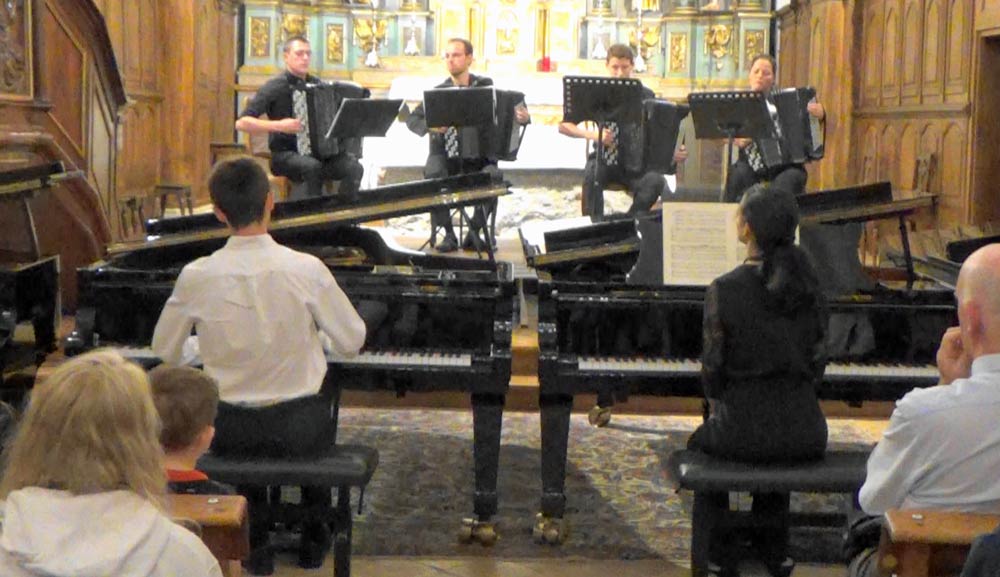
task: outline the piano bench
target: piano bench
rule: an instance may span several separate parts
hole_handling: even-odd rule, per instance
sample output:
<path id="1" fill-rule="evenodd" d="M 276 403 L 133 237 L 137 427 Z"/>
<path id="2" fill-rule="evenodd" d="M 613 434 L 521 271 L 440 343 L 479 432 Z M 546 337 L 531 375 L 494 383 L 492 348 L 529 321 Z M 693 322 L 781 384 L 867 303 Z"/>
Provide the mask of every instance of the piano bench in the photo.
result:
<path id="1" fill-rule="evenodd" d="M 359 509 L 364 490 L 378 465 L 379 457 L 377 450 L 371 447 L 355 445 L 332 445 L 326 453 L 319 456 L 295 458 L 239 457 L 223 457 L 207 454 L 198 461 L 198 468 L 214 480 L 238 486 L 267 487 L 287 485 L 338 488 L 336 506 L 318 512 L 333 528 L 334 572 L 335 577 L 349 577 L 353 522 L 350 501 L 351 488 L 360 488 Z M 293 522 L 305 518 L 307 511 L 304 507 L 271 502 L 262 510 L 258 507 L 250 513 L 255 517 L 262 515 L 270 521 Z"/>
<path id="2" fill-rule="evenodd" d="M 713 457 L 698 451 L 680 450 L 672 453 L 668 459 L 668 473 L 678 488 L 693 491 L 691 562 L 693 577 L 706 576 L 713 530 L 735 527 L 788 527 L 790 515 L 779 518 L 763 518 L 744 511 L 731 511 L 726 500 L 724 505 L 717 498 L 718 494 L 728 494 L 732 492 L 767 493 L 782 495 L 786 503 L 791 492 L 856 494 L 865 481 L 868 453 L 828 451 L 823 460 L 797 463 L 757 464 L 736 462 Z M 797 524 L 824 525 L 841 522 L 847 525 L 844 515 L 798 515 Z"/>

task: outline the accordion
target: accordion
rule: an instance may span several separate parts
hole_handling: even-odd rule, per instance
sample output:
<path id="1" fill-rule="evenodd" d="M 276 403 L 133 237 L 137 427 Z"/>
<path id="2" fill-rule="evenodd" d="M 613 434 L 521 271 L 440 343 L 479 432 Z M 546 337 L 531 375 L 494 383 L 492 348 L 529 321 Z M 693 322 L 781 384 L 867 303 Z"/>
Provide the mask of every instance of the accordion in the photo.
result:
<path id="1" fill-rule="evenodd" d="M 758 173 L 792 164 L 801 164 L 813 160 L 821 159 L 824 154 L 824 127 L 818 119 L 809 114 L 807 104 L 815 99 L 815 89 L 811 87 L 791 88 L 772 92 L 772 98 L 777 111 L 776 125 L 778 137 L 755 140 L 753 145 L 748 147 L 747 154 L 751 167 Z"/>
<path id="2" fill-rule="evenodd" d="M 370 96 L 370 91 L 355 83 L 338 81 L 331 83 L 307 84 L 304 89 L 292 91 L 294 116 L 302 123 L 304 130 L 297 133 L 297 150 L 299 154 L 325 160 L 334 157 L 342 151 L 352 152 L 359 156 L 361 151 L 361 138 L 348 138 L 338 139 L 330 136 L 333 123 L 342 101 L 346 98 L 366 98 Z"/>
<path id="3" fill-rule="evenodd" d="M 641 174 L 646 172 L 671 173 L 673 166 L 673 157 L 678 137 L 680 122 L 688 115 L 689 107 L 658 99 L 648 99 L 643 101 L 642 119 L 641 124 L 623 124 L 619 127 L 618 146 L 618 162 L 629 174 Z"/>
<path id="4" fill-rule="evenodd" d="M 516 107 L 524 102 L 523 92 L 496 89 L 492 87 L 459 88 L 444 88 L 425 91 L 424 102 L 428 118 L 444 115 L 450 117 L 466 115 L 442 113 L 441 109 L 454 109 L 463 106 L 462 97 L 471 97 L 476 94 L 492 102 L 493 111 L 491 123 L 462 126 L 458 127 L 459 154 L 463 159 L 516 160 L 525 129 L 525 125 L 520 125 L 516 120 Z M 469 114 L 470 117 L 482 118 L 477 114 Z"/>

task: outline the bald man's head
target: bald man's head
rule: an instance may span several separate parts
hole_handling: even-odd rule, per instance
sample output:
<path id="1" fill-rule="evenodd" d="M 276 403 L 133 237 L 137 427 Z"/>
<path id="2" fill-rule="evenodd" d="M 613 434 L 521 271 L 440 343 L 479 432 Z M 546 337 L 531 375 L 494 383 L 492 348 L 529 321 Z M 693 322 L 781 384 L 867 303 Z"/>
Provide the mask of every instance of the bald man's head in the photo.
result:
<path id="1" fill-rule="evenodd" d="M 992 244 L 981 248 L 968 257 L 962 266 L 956 288 L 956 295 L 959 307 L 959 316 L 963 337 L 963 345 L 970 351 L 977 349 L 976 355 L 1000 352 L 1000 244 Z"/>

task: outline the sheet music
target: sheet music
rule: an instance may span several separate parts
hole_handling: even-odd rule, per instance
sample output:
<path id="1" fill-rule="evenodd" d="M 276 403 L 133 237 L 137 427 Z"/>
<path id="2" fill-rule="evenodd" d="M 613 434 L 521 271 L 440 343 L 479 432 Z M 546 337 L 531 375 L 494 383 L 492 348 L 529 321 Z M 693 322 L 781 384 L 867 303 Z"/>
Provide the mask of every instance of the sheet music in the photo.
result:
<path id="1" fill-rule="evenodd" d="M 665 205 L 663 213 L 663 284 L 684 285 L 707 285 L 717 277 L 739 265 L 745 257 L 745 248 L 738 240 L 735 217 L 739 205 L 734 203 L 692 203 L 676 202 Z"/>

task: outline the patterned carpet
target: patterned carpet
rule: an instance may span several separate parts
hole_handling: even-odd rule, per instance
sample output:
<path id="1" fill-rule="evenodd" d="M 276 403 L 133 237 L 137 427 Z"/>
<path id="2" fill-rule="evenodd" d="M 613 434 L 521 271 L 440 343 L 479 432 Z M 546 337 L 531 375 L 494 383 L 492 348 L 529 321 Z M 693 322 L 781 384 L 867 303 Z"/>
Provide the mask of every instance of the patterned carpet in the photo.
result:
<path id="1" fill-rule="evenodd" d="M 501 540 L 492 548 L 457 543 L 456 534 L 462 518 L 472 515 L 472 414 L 458 411 L 343 409 L 338 442 L 368 444 L 380 450 L 380 465 L 365 495 L 365 507 L 355 526 L 355 554 L 382 556 L 488 556 L 508 558 L 575 557 L 597 559 L 661 558 L 686 566 L 689 552 L 691 495 L 674 493 L 665 474 L 665 456 L 682 445 L 699 420 L 692 417 L 615 415 L 609 428 L 591 428 L 582 414 L 572 417 L 567 475 L 568 516 L 571 520 L 571 538 L 559 548 L 534 544 L 530 533 L 540 497 L 539 416 L 531 413 L 505 414 L 500 461 L 498 532 Z M 838 562 L 840 541 L 837 530 L 797 530 L 793 536 L 793 556 L 802 561 Z M 874 441 L 871 433 L 849 421 L 832 421 L 831 447 L 867 450 Z M 844 505 L 841 497 L 793 496 L 792 510 L 835 511 Z"/>

